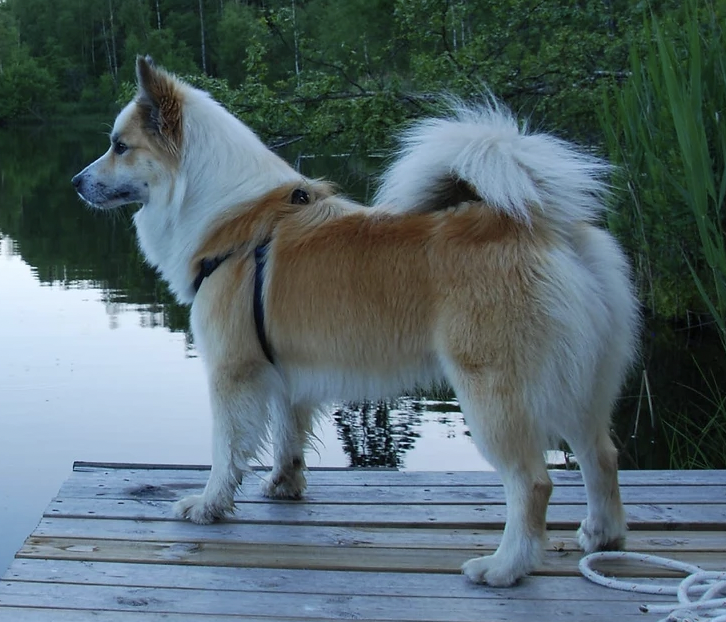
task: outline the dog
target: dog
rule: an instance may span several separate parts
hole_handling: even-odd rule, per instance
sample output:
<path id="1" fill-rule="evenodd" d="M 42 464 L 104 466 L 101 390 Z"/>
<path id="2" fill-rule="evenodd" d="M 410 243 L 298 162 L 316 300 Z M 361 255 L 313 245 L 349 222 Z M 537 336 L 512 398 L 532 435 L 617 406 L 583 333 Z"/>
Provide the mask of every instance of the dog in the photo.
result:
<path id="1" fill-rule="evenodd" d="M 627 528 L 619 492 L 617 452 L 610 436 L 610 414 L 636 350 L 639 316 L 628 261 L 612 236 L 598 225 L 606 205 L 608 164 L 547 133 L 532 133 L 495 100 L 477 106 L 453 105 L 449 114 L 415 123 L 403 134 L 396 157 L 384 173 L 372 208 L 340 196 L 329 184 L 303 176 L 264 145 L 254 132 L 206 94 L 140 56 L 137 61 L 138 94 L 116 117 L 109 150 L 71 180 L 84 202 L 103 210 L 140 202 L 134 221 L 140 246 L 148 262 L 159 270 L 180 302 L 191 305 L 191 328 L 207 369 L 213 417 L 213 466 L 203 493 L 177 501 L 175 513 L 198 524 L 210 523 L 234 511 L 234 494 L 269 432 L 274 442 L 274 466 L 262 489 L 271 498 L 301 498 L 306 486 L 304 452 L 314 421 L 325 401 L 386 397 L 435 383 L 447 382 L 456 393 L 476 448 L 500 473 L 506 494 L 507 520 L 497 552 L 467 561 L 461 569 L 471 581 L 509 587 L 541 564 L 546 534 L 546 511 L 552 487 L 542 452 L 563 438 L 577 456 L 586 488 L 588 508 L 577 535 L 584 552 L 623 547 Z"/>

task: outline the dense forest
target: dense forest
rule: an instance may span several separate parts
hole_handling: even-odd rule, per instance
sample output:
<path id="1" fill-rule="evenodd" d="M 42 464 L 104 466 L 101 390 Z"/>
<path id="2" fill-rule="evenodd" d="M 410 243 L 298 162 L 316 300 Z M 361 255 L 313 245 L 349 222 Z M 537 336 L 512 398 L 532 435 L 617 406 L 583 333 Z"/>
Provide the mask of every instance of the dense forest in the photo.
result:
<path id="1" fill-rule="evenodd" d="M 597 115 L 605 90 L 621 82 L 628 70 L 628 51 L 642 34 L 646 4 L 629 0 L 196 0 L 0 0 L 0 119 L 87 113 L 106 109 L 128 93 L 123 86 L 133 80 L 133 60 L 138 53 L 151 54 L 158 64 L 183 75 L 194 75 L 268 138 L 288 140 L 303 136 L 372 150 L 387 146 L 391 128 L 405 118 L 426 113 L 441 91 L 466 96 L 483 93 L 484 85 L 516 109 L 560 132 L 593 143 L 601 136 Z M 664 0 L 653 4 L 658 13 L 666 13 L 679 2 Z"/>

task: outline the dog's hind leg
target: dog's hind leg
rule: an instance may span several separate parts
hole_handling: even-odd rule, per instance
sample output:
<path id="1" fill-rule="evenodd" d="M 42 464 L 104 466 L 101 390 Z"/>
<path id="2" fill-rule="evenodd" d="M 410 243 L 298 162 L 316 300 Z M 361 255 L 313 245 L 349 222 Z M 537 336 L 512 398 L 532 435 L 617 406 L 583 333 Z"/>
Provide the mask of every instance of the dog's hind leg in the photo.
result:
<path id="1" fill-rule="evenodd" d="M 255 459 L 267 435 L 270 406 L 276 407 L 274 400 L 283 399 L 282 382 L 274 368 L 250 364 L 246 366 L 238 365 L 211 370 L 209 384 L 213 421 L 212 469 L 206 486 L 202 494 L 187 497 L 177 502 L 174 509 L 177 515 L 196 523 L 207 524 L 234 511 L 234 495 L 245 472 L 249 470 L 249 461 Z"/>
<path id="2" fill-rule="evenodd" d="M 304 403 L 296 403 L 288 410 L 278 410 L 272 414 L 272 435 L 274 446 L 274 464 L 272 472 L 262 483 L 262 491 L 265 496 L 273 498 L 299 499 L 303 494 L 307 484 L 305 476 L 305 460 L 304 451 L 312 432 L 312 422 L 319 407 Z"/>
<path id="3" fill-rule="evenodd" d="M 620 362 L 623 356 L 610 352 L 600 367 L 590 408 L 583 419 L 571 422 L 560 431 L 574 453 L 581 470 L 586 489 L 588 513 L 577 534 L 581 548 L 588 553 L 600 550 L 618 550 L 624 548 L 627 525 L 618 485 L 618 452 L 610 436 L 610 418 L 612 407 L 619 391 L 624 363 Z"/>
<path id="4" fill-rule="evenodd" d="M 599 432 L 594 439 L 572 439 L 568 441 L 580 466 L 586 487 L 588 515 L 582 522 L 578 532 L 578 540 L 581 547 L 586 553 L 602 550 L 619 550 L 624 548 L 627 526 L 625 515 L 620 496 L 618 481 L 618 468 L 617 451 L 607 429 Z"/>
<path id="5" fill-rule="evenodd" d="M 624 255 L 608 232 L 587 226 L 578 232 L 577 247 L 582 263 L 590 273 L 589 282 L 596 285 L 596 292 L 602 299 L 601 311 L 596 314 L 596 320 L 601 326 L 602 343 L 599 348 L 591 347 L 590 351 L 602 352 L 592 375 L 592 393 L 583 400 L 585 408 L 580 409 L 581 418 L 558 417 L 558 433 L 568 442 L 580 466 L 585 484 L 588 503 L 588 515 L 582 523 L 578 534 L 580 546 L 588 553 L 599 550 L 618 549 L 624 547 L 627 525 L 619 491 L 617 451 L 610 436 L 611 414 L 628 368 L 635 357 L 639 320 L 638 303 L 630 284 L 628 267 Z M 570 414 L 579 414 L 575 408 Z"/>
<path id="6" fill-rule="evenodd" d="M 552 488 L 543 455 L 543 442 L 532 423 L 522 398 L 523 388 L 499 372 L 466 373 L 459 370 L 449 376 L 461 404 L 465 419 L 477 448 L 498 471 L 504 484 L 507 508 L 506 524 L 500 545 L 494 555 L 471 559 L 463 565 L 462 570 L 470 580 L 495 586 L 509 586 L 537 567 L 541 561 L 546 531 L 546 511 Z"/>

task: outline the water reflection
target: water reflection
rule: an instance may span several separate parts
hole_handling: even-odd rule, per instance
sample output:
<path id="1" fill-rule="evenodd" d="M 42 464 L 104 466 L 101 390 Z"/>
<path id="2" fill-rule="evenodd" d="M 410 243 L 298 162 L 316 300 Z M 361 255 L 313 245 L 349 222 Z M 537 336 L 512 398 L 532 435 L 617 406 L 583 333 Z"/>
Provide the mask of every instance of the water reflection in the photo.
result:
<path id="1" fill-rule="evenodd" d="M 146 322 L 151 326 L 161 325 L 174 330 L 186 330 L 188 326 L 187 310 L 175 304 L 167 289 L 159 283 L 153 270 L 144 265 L 136 245 L 131 224 L 131 210 L 102 213 L 83 208 L 70 187 L 69 178 L 105 149 L 108 139 L 99 131 L 78 133 L 60 130 L 22 129 L 5 130 L 0 135 L 0 230 L 14 239 L 17 252 L 32 266 L 41 282 L 71 288 L 101 288 L 113 326 L 119 303 L 130 304 L 143 313 Z"/>
<path id="2" fill-rule="evenodd" d="M 338 436 L 342 442 L 345 453 L 349 456 L 350 466 L 359 467 L 386 467 L 397 468 L 403 465 L 405 452 L 413 448 L 416 439 L 420 437 L 421 417 L 421 409 L 417 403 L 409 401 L 409 408 L 404 410 L 391 408 L 391 404 L 383 401 L 375 402 L 350 403 L 334 412 L 334 419 L 338 428 Z"/>

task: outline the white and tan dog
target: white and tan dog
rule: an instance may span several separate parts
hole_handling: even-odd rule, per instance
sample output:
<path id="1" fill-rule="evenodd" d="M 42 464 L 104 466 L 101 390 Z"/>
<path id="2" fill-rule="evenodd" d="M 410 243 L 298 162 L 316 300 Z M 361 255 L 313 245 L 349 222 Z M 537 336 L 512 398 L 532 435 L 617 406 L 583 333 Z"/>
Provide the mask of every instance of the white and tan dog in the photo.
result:
<path id="1" fill-rule="evenodd" d="M 587 489 L 588 513 L 578 533 L 584 551 L 622 547 L 627 528 L 618 488 L 616 450 L 609 433 L 611 411 L 635 350 L 638 316 L 626 259 L 613 238 L 596 225 L 603 210 L 605 164 L 548 135 L 528 133 L 498 105 L 456 109 L 449 118 L 421 121 L 405 134 L 398 158 L 384 174 L 375 208 L 367 208 L 336 195 L 328 185 L 305 178 L 264 146 L 250 129 L 201 92 L 141 58 L 137 61 L 138 94 L 114 122 L 110 150 L 72 180 L 81 197 L 96 208 L 109 209 L 134 201 L 143 205 L 133 218 L 147 260 L 159 269 L 180 301 L 190 305 L 194 339 L 207 365 L 214 423 L 212 472 L 203 493 L 177 502 L 178 515 L 205 524 L 234 511 L 234 493 L 271 427 L 274 444 L 274 468 L 263 489 L 269 497 L 298 498 L 306 486 L 304 452 L 315 416 L 326 401 L 386 397 L 435 382 L 448 382 L 456 392 L 475 444 L 503 477 L 508 516 L 501 543 L 494 555 L 469 560 L 462 569 L 471 580 L 505 587 L 536 568 L 541 559 L 551 485 L 542 453 L 553 440 L 564 439 L 577 455 Z"/>

